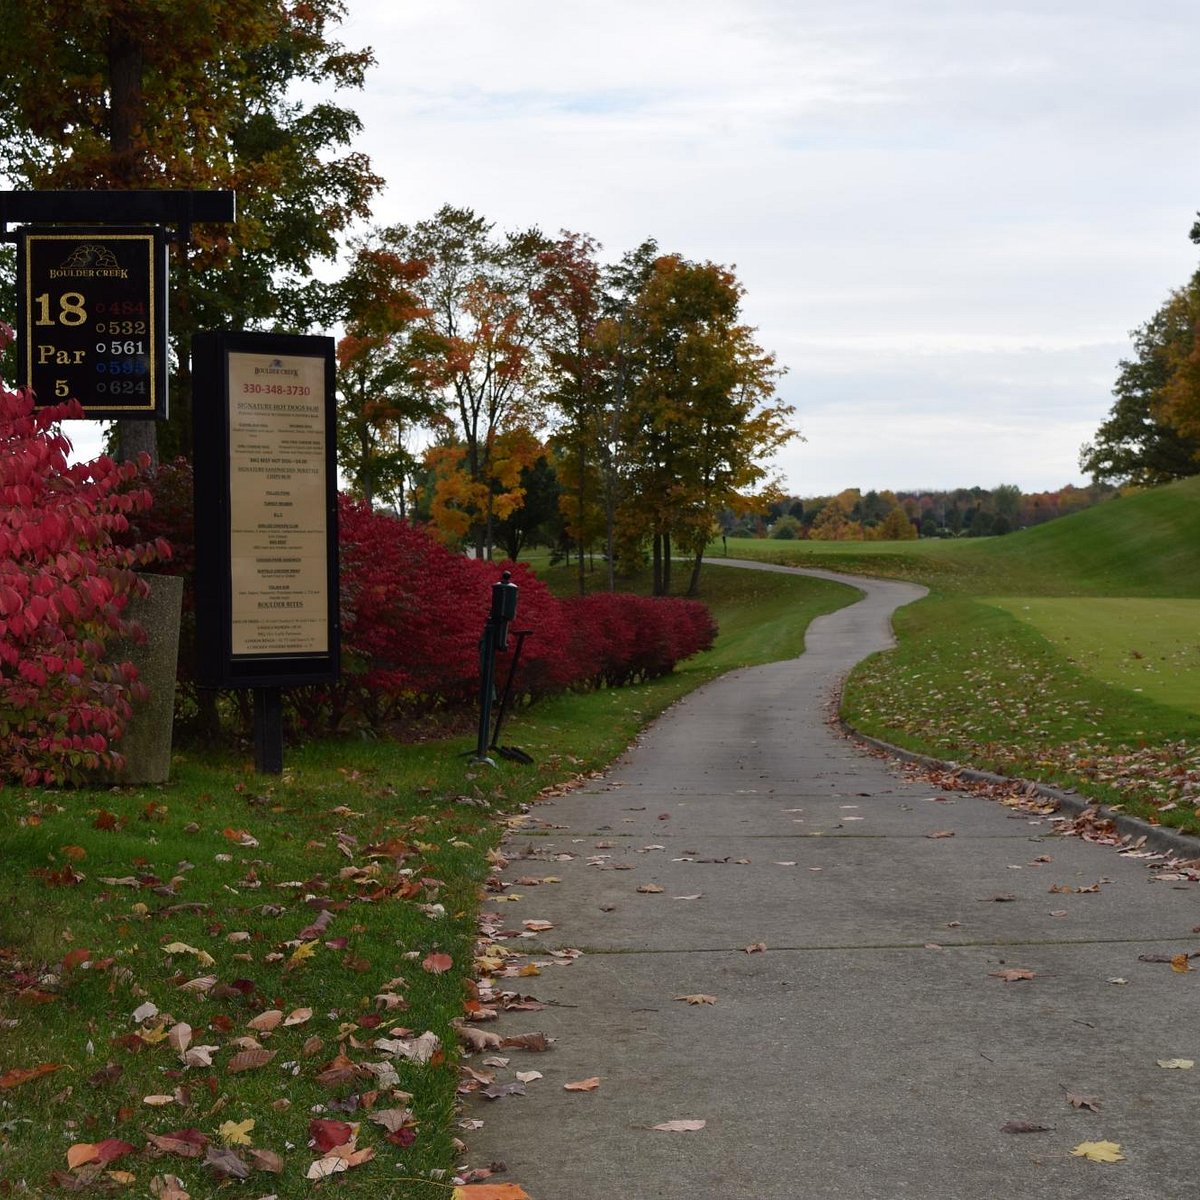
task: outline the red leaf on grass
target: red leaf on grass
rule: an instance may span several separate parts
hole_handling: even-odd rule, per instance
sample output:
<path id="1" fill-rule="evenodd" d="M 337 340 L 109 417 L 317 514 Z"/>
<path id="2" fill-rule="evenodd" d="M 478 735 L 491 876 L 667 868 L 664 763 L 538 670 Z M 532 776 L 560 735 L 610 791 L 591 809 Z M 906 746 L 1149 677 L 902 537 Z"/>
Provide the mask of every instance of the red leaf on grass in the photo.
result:
<path id="1" fill-rule="evenodd" d="M 0 1076 L 0 1089 L 11 1089 L 60 1069 L 62 1064 L 47 1063 L 33 1068 L 13 1068 Z"/>
<path id="2" fill-rule="evenodd" d="M 439 975 L 451 969 L 453 965 L 452 957 L 446 953 L 430 952 L 422 962 L 423 969 L 432 974 Z"/>

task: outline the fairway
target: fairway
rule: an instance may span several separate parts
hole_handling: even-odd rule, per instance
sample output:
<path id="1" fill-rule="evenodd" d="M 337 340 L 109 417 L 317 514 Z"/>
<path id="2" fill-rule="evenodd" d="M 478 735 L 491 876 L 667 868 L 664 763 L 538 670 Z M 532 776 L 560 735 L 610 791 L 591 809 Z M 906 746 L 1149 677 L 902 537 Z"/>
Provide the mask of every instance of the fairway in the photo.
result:
<path id="1" fill-rule="evenodd" d="M 1181 599 L 1022 597 L 984 600 L 1027 623 L 1058 648 L 1073 665 L 1100 680 L 1139 693 L 1158 702 L 1200 714 L 1200 600 Z"/>

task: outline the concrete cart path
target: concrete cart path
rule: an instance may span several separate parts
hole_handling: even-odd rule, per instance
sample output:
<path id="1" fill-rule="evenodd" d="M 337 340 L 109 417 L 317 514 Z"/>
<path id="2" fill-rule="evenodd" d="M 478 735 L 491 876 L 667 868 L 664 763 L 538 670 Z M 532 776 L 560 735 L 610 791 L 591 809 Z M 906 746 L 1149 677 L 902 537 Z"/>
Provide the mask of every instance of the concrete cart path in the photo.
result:
<path id="1" fill-rule="evenodd" d="M 520 1072 L 541 1071 L 521 1095 L 470 1099 L 466 1116 L 484 1123 L 464 1136 L 472 1166 L 499 1161 L 534 1200 L 791 1200 L 994 1200 L 998 1196 L 1063 1200 L 1171 1200 L 1196 1194 L 1195 1137 L 1200 1125 L 1200 1070 L 1166 1069 L 1157 1060 L 1200 1059 L 1200 975 L 1139 958 L 1200 951 L 1198 885 L 1158 877 L 1147 861 L 1053 833 L 1050 819 L 963 792 L 945 793 L 847 741 L 826 720 L 841 677 L 856 660 L 890 643 L 890 612 L 923 594 L 914 585 L 834 576 L 864 591 L 863 601 L 813 622 L 801 659 L 735 672 L 688 696 L 652 726 L 601 780 L 536 807 L 526 828 L 508 838 L 507 899 L 486 906 L 510 932 L 529 920 L 552 922 L 552 930 L 501 942 L 541 973 L 502 981 L 547 1006 L 477 1027 L 506 1036 L 541 1030 L 555 1040 L 548 1053 L 504 1048 L 508 1066 L 484 1067 L 484 1052 L 468 1060 L 506 1085 Z M 1125 1161 L 1105 1166 L 1070 1154 L 1080 1142 L 1119 1142 Z M 657 1132 L 650 1127 L 673 1120 L 704 1120 L 699 1132 Z M 1003 1133 L 1014 1120 L 1051 1127 L 1045 1132 Z M 600 1077 L 593 1092 L 565 1091 L 565 1083 Z M 1014 967 L 1034 975 L 1009 982 L 1000 973 Z M 553 957 L 562 948 L 582 948 L 582 957 Z"/>

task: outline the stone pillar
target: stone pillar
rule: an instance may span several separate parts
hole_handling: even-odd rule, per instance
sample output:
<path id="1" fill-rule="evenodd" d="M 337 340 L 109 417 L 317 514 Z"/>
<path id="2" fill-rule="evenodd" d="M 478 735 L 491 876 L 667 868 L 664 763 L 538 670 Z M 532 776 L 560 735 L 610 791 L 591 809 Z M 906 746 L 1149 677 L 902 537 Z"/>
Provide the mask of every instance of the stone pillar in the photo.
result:
<path id="1" fill-rule="evenodd" d="M 123 615 L 137 621 L 146 631 L 147 641 L 141 645 L 124 642 L 114 645 L 113 656 L 117 661 L 131 661 L 138 669 L 139 677 L 149 690 L 149 699 L 136 703 L 124 736 L 116 747 L 125 757 L 125 766 L 112 780 L 120 785 L 166 782 L 169 777 L 181 609 L 184 579 L 178 576 L 143 574 L 151 589 L 148 597 L 132 597 Z"/>

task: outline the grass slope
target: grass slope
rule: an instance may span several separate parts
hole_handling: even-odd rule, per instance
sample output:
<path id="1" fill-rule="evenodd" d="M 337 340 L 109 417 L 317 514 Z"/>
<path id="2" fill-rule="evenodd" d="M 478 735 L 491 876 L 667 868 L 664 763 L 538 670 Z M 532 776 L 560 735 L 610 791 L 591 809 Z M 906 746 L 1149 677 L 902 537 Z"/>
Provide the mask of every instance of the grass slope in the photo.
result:
<path id="1" fill-rule="evenodd" d="M 863 731 L 920 752 L 1078 789 L 1146 817 L 1200 834 L 1200 638 L 1194 620 L 1200 589 L 1200 477 L 1113 500 L 1066 518 L 998 539 L 901 543 L 734 542 L 729 550 L 751 557 L 917 580 L 931 587 L 930 598 L 897 614 L 898 650 L 866 662 L 851 678 L 844 697 L 845 717 Z"/>

